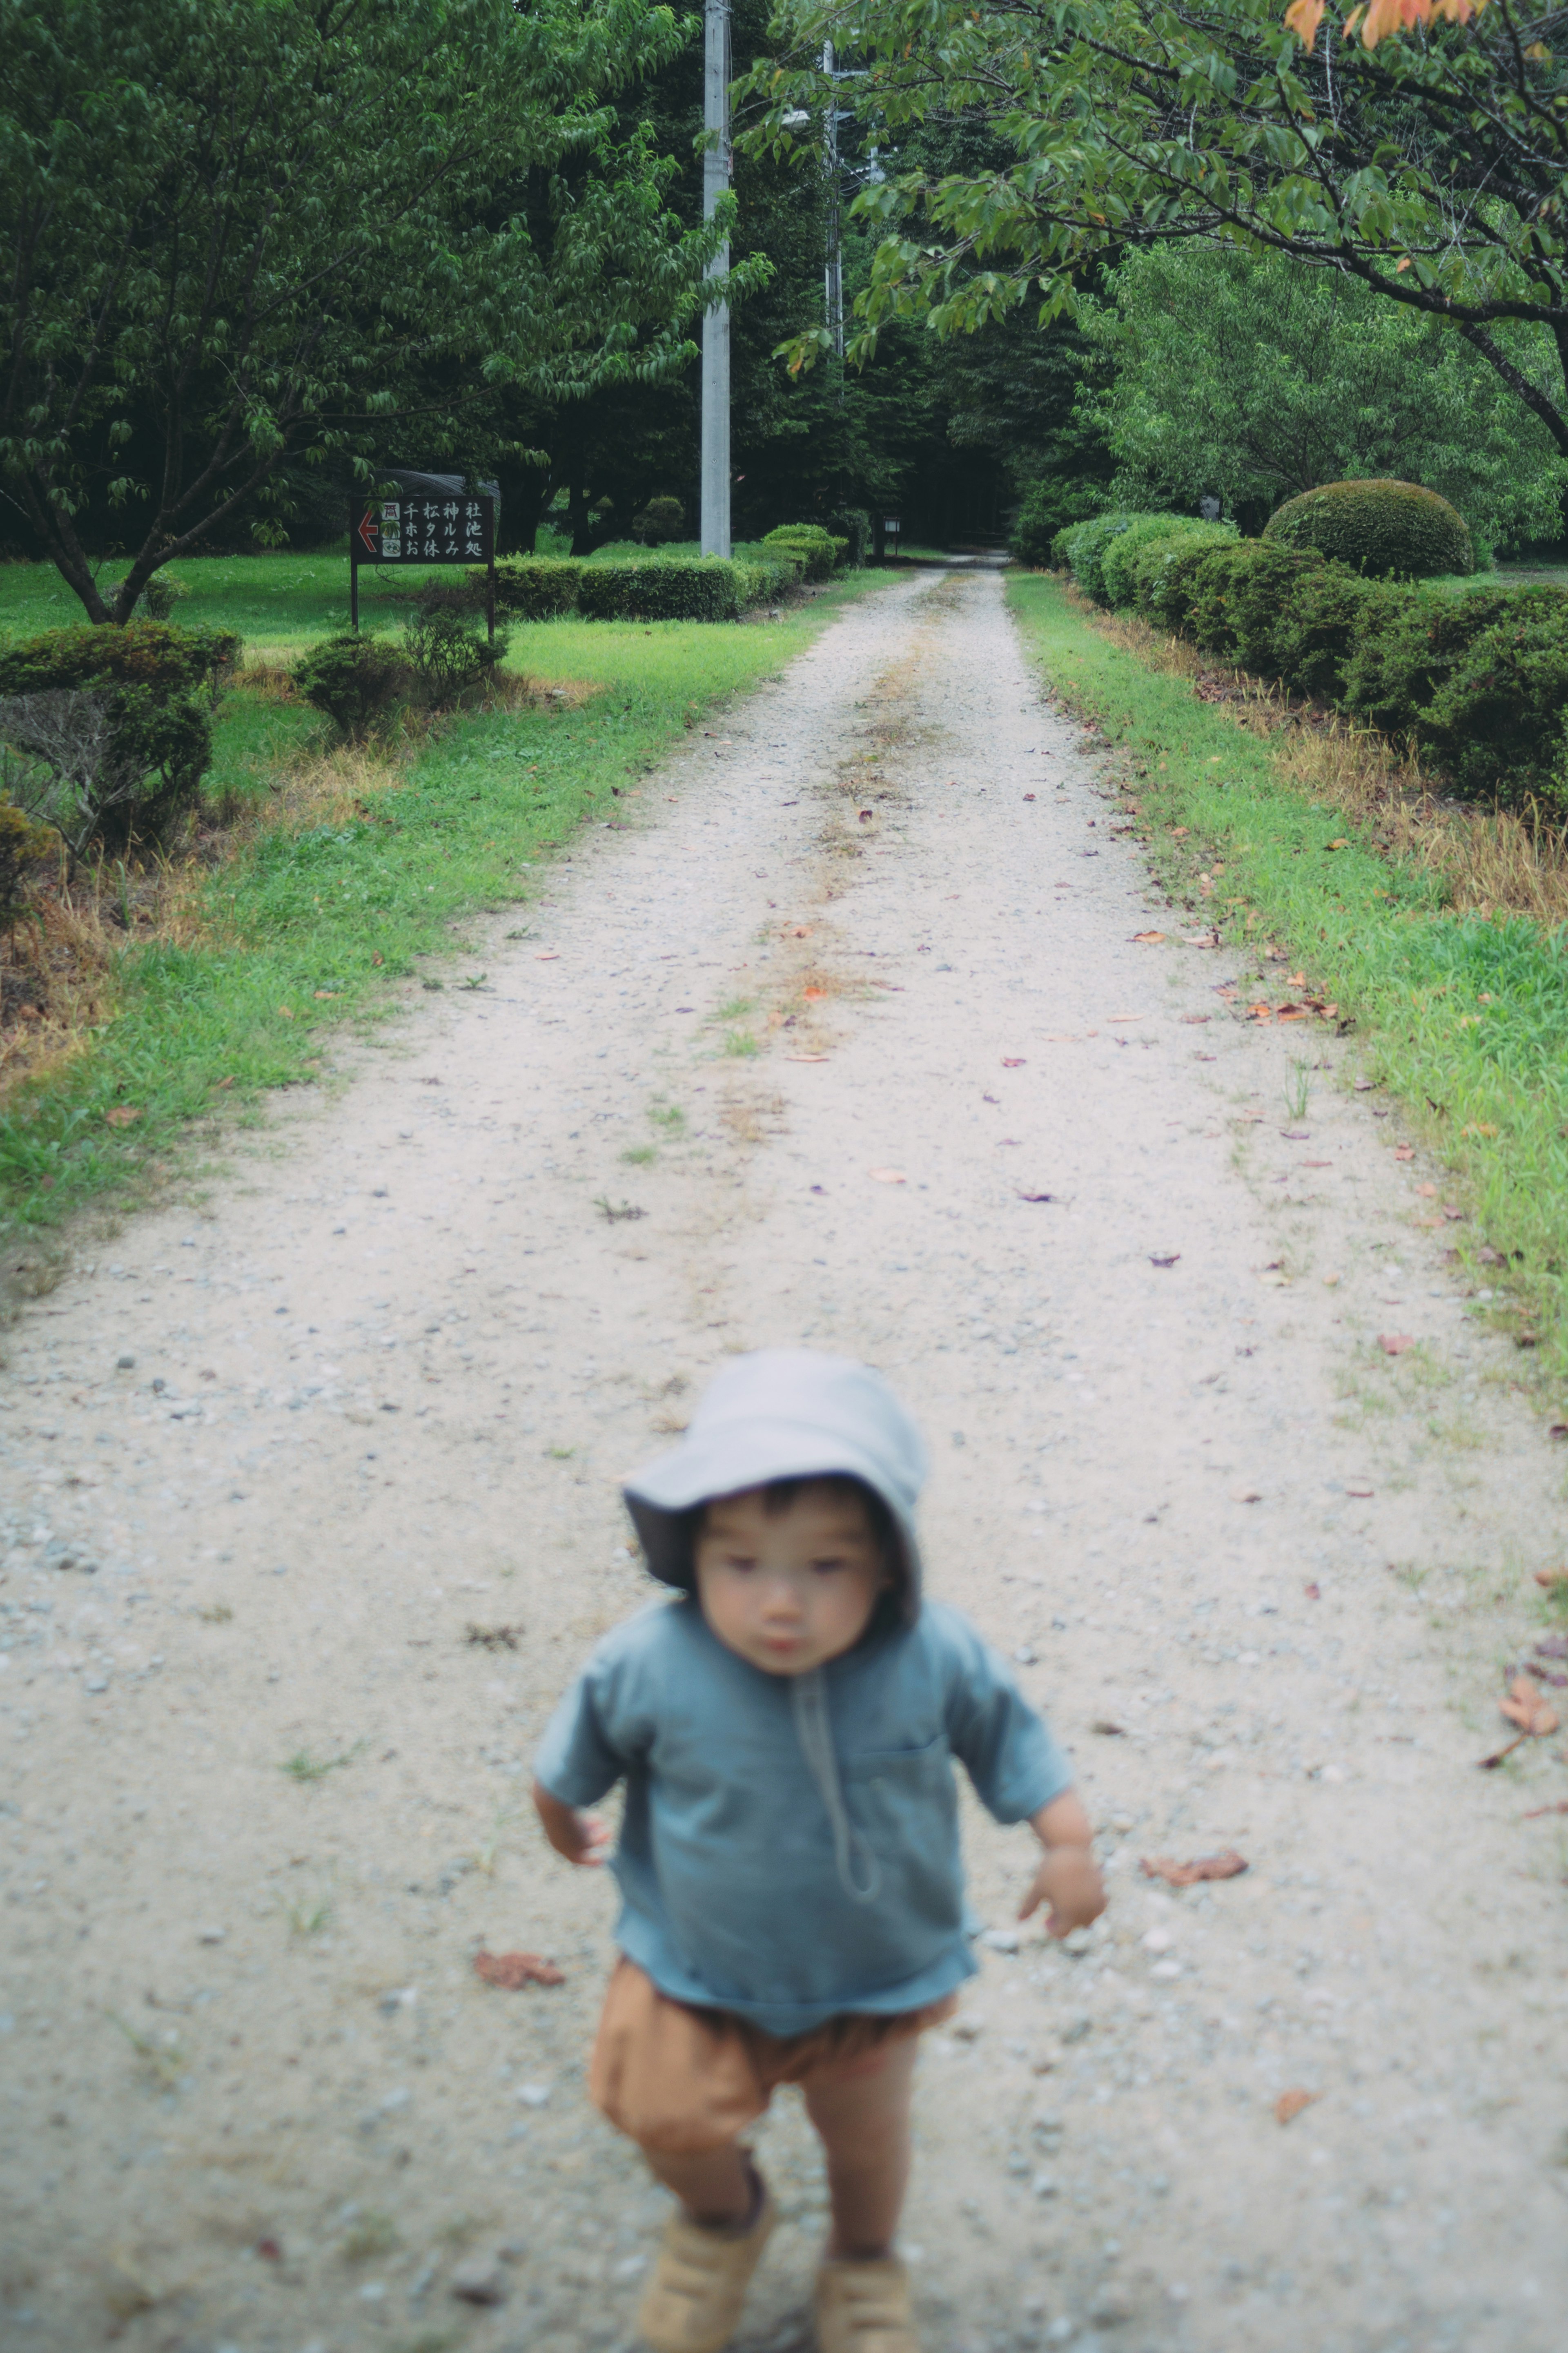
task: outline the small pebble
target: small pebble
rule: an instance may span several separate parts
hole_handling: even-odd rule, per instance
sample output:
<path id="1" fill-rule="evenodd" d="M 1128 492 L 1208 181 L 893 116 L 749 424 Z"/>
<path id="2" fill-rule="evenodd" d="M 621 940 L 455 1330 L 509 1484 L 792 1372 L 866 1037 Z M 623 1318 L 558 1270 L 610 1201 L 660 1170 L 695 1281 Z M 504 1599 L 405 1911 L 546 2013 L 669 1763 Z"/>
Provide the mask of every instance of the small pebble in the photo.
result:
<path id="1" fill-rule="evenodd" d="M 498 2306 L 506 2301 L 509 2291 L 508 2283 L 499 2260 L 493 2255 L 468 2257 L 454 2269 L 449 2283 L 450 2292 L 455 2298 L 483 2307 Z"/>

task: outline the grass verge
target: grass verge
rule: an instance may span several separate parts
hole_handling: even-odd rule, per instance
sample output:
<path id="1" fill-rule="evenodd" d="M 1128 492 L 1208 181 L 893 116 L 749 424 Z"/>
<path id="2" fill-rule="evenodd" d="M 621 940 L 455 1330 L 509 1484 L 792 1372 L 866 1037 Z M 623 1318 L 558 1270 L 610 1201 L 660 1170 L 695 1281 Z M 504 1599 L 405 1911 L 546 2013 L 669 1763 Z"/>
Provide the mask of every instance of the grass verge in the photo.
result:
<path id="1" fill-rule="evenodd" d="M 1095 624 L 1058 578 L 1036 574 L 1012 576 L 1008 599 L 1055 699 L 1125 749 L 1127 788 L 1147 827 L 1152 864 L 1171 892 L 1260 959 L 1260 977 L 1268 981 L 1271 946 L 1281 945 L 1310 980 L 1291 994 L 1328 996 L 1363 1036 L 1367 1072 L 1402 1096 L 1410 1130 L 1453 1169 L 1475 1211 L 1475 1223 L 1449 1228 L 1456 1250 L 1493 1289 L 1508 1274 L 1513 1334 L 1550 1378 L 1562 1378 L 1568 1357 L 1568 960 L 1563 934 L 1521 914 L 1487 914 L 1461 904 L 1451 875 L 1412 845 L 1379 848 L 1373 818 L 1357 818 L 1310 789 L 1293 736 L 1240 726 L 1231 705 L 1201 702 L 1181 669 L 1160 669 Z"/>
<path id="2" fill-rule="evenodd" d="M 96 1199 L 125 1208 L 168 1174 L 193 1126 L 259 1116 L 266 1091 L 314 1080 L 333 1030 L 382 1017 L 405 998 L 419 959 L 461 954 L 468 918 L 528 899 L 531 868 L 592 819 L 635 822 L 639 778 L 717 704 L 777 673 L 847 602 L 880 586 L 882 575 L 858 574 L 765 627 L 554 622 L 517 629 L 508 660 L 511 694 L 487 711 L 445 720 L 386 755 L 313 752 L 310 713 L 276 697 L 276 673 L 236 691 L 219 714 L 218 779 L 239 814 L 234 845 L 213 871 L 186 867 L 171 880 L 174 912 L 145 944 L 101 942 L 89 1013 L 52 1064 L 17 1087 L 0 1114 L 0 1233 L 8 1272 L 26 1289 L 37 1261 L 25 1243 Z"/>

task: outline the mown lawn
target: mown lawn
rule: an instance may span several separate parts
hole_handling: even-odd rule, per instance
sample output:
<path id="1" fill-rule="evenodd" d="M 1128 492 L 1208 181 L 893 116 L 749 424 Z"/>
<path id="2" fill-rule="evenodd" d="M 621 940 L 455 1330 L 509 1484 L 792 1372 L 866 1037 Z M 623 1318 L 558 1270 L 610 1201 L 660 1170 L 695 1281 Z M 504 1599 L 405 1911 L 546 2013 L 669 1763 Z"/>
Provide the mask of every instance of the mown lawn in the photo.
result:
<path id="1" fill-rule="evenodd" d="M 1560 1373 L 1568 1359 L 1568 943 L 1527 921 L 1455 914 L 1432 871 L 1378 856 L 1341 813 L 1283 784 L 1268 741 L 1243 731 L 1220 708 L 1199 702 L 1181 675 L 1155 671 L 1096 629 L 1054 576 L 1014 575 L 1008 596 L 1053 695 L 1136 754 L 1135 795 L 1150 826 L 1152 860 L 1169 888 L 1239 944 L 1280 941 L 1357 1028 L 1366 1070 L 1401 1095 L 1408 1125 L 1453 1168 L 1477 1214 L 1475 1223 L 1448 1229 L 1459 1247 L 1473 1251 L 1483 1240 L 1505 1256 L 1545 1369 Z M 1200 899 L 1193 881 L 1218 860 L 1226 866 L 1224 895 Z"/>
<path id="2" fill-rule="evenodd" d="M 591 819 L 637 822 L 637 781 L 713 705 L 776 674 L 847 602 L 876 588 L 887 575 L 862 572 L 763 625 L 541 623 L 515 630 L 506 669 L 569 693 L 442 721 L 389 768 L 372 763 L 358 799 L 352 774 L 336 795 L 333 822 L 276 822 L 197 885 L 196 944 L 129 946 L 119 958 L 110 1013 L 77 1058 L 15 1096 L 0 1117 L 0 1234 L 52 1225 L 98 1197 L 134 1197 L 153 1169 L 166 1170 L 193 1122 L 258 1114 L 265 1091 L 312 1078 L 331 1029 L 387 1013 L 421 959 L 459 960 L 446 986 L 479 976 L 461 966 L 468 918 L 529 900 L 535 867 Z M 214 559 L 201 595 L 181 604 L 179 618 L 240 626 L 240 616 L 260 611 L 264 624 L 247 630 L 247 651 L 268 654 L 342 624 L 328 568 L 310 558 Z M 321 743 L 321 724 L 307 706 L 268 699 L 242 684 L 219 706 L 213 786 L 243 801 L 266 800 L 283 766 Z M 47 581 L 21 595 L 10 566 L 5 613 L 50 622 Z"/>

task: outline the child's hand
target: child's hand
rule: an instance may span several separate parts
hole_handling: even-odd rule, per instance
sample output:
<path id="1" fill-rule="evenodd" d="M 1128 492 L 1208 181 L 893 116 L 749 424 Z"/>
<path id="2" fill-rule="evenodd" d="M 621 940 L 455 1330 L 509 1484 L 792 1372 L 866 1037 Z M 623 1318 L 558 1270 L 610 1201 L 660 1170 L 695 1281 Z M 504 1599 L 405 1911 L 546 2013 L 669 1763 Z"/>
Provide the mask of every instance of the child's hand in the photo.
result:
<path id="1" fill-rule="evenodd" d="M 1106 1909 L 1106 1899 L 1102 1877 L 1089 1848 L 1063 1844 L 1042 1854 L 1032 1883 L 1019 1912 L 1019 1919 L 1026 1919 L 1044 1903 L 1049 1907 L 1045 1924 L 1047 1935 L 1063 1938 L 1074 1928 L 1089 1926 Z"/>
<path id="2" fill-rule="evenodd" d="M 536 1781 L 531 1794 L 549 1843 L 567 1861 L 577 1866 L 599 1866 L 606 1860 L 611 1832 L 601 1817 L 584 1813 L 564 1804 Z"/>

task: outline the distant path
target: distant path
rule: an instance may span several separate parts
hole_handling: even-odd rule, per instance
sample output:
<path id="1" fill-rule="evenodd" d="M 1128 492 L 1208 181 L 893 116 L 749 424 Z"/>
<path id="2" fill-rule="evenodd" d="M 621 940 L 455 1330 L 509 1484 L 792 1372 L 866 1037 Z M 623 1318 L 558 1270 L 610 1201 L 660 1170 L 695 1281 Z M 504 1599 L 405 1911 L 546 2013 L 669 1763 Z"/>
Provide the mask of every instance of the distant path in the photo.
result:
<path id="1" fill-rule="evenodd" d="M 1215 993 L 1238 958 L 1131 935 L 1169 930 L 1070 731 L 1040 704 L 987 567 L 869 597 L 641 791 L 633 830 L 584 837 L 549 888 L 360 1064 L 341 1097 L 280 1122 L 206 1207 L 139 1220 L 10 1335 L 0 1439 L 4 1892 L 0 2341 L 80 2353 L 121 2320 L 123 2348 L 344 2352 L 447 2341 L 543 2353 L 623 2344 L 661 2200 L 585 2105 L 580 2068 L 609 1950 L 609 1890 L 547 1856 L 523 1810 L 531 1743 L 590 1639 L 645 1597 L 615 1494 L 727 1350 L 796 1339 L 867 1355 L 892 1374 L 930 1434 L 932 1579 L 1010 1652 L 1076 1752 L 1110 1862 L 1113 1908 L 1081 1954 L 989 1948 L 958 2030 L 931 2046 L 910 2225 L 931 2353 L 1066 2342 L 1145 2353 L 1554 2353 L 1568 2285 L 1563 1820 L 1521 1819 L 1568 1789 L 1554 1742 L 1491 1777 L 1498 1666 L 1524 1631 L 1528 1573 L 1561 1537 L 1560 1470 L 1445 1273 L 1418 1164 L 1396 1166 L 1372 1103 L 1335 1086 L 1341 1048 L 1309 1027 L 1258 1035 Z M 793 2108 L 762 2137 L 786 2214 L 743 2343 L 794 2347 L 822 2207 L 815 2164 Z M 975 1904 L 1004 1931 L 1024 1876 L 1025 1838 L 973 1820 Z M 552 1954 L 566 1987 L 499 1993 L 469 1972 L 478 1944 Z M 1246 1877 L 1173 1896 L 1138 1876 L 1138 1857 L 1246 1855 Z M 503 2307 L 454 2302 L 451 2263 L 505 2245 Z M 1313 1062 L 1305 1116 L 1286 1113 L 1291 1061 Z M 1283 2127 L 1272 2104 L 1295 2088 L 1322 2095 Z"/>

